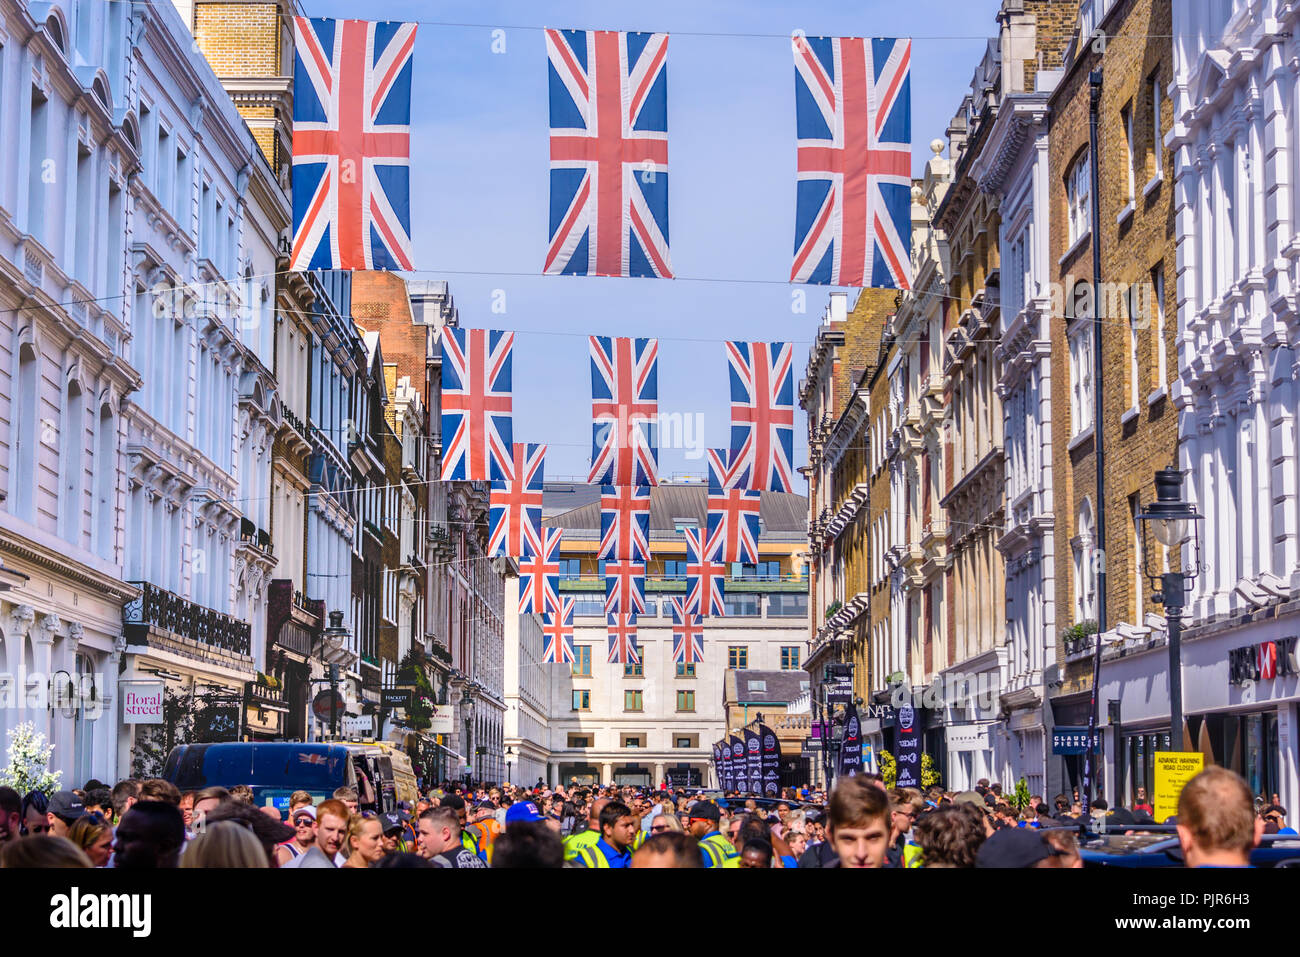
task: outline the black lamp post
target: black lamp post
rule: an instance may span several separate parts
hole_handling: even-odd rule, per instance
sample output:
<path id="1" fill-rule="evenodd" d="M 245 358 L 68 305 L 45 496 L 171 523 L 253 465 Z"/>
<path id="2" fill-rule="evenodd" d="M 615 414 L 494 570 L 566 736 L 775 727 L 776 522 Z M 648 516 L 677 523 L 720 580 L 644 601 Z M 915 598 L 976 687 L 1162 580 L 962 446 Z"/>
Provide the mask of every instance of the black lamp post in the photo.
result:
<path id="1" fill-rule="evenodd" d="M 1169 656 L 1169 691 L 1171 718 L 1170 748 L 1181 751 L 1183 720 L 1181 670 L 1181 641 L 1182 619 L 1188 585 L 1200 573 L 1199 522 L 1202 518 L 1182 496 L 1182 472 L 1172 467 L 1155 472 L 1156 501 L 1136 516 L 1143 525 L 1145 573 L 1158 590 L 1153 593 L 1153 600 L 1165 607 Z M 1169 550 L 1190 543 L 1190 565 L 1177 571 L 1165 571 L 1158 561 L 1153 562 L 1152 538 Z"/>
<path id="2" fill-rule="evenodd" d="M 507 785 L 511 782 L 512 772 L 513 757 L 516 753 L 511 746 L 506 746 L 505 751 L 506 762 L 507 768 L 506 781 Z"/>
<path id="3" fill-rule="evenodd" d="M 350 634 L 349 630 L 342 625 L 343 611 L 331 611 L 329 615 L 330 625 L 324 629 L 324 635 L 331 643 L 335 652 L 344 646 Z M 339 683 L 338 665 L 330 662 L 327 666 L 329 686 L 331 693 L 331 706 L 330 729 L 331 737 L 337 737 L 339 712 L 337 705 L 337 699 Z"/>

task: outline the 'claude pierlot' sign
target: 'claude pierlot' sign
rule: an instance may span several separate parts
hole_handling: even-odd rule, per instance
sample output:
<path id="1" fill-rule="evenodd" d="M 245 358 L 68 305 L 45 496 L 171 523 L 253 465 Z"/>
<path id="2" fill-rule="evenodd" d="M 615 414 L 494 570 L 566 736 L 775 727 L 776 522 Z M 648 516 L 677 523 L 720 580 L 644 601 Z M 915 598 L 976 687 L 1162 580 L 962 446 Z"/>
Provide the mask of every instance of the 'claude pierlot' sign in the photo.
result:
<path id="1" fill-rule="evenodd" d="M 160 679 L 125 683 L 122 695 L 122 720 L 124 724 L 163 724 L 163 708 L 164 682 Z"/>

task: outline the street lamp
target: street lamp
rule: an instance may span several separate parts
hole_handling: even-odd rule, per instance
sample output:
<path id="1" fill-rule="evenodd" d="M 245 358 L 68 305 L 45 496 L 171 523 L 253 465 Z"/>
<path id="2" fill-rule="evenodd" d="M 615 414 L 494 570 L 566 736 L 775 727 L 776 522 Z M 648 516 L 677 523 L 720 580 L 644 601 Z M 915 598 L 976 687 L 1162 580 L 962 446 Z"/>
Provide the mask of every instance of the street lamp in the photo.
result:
<path id="1" fill-rule="evenodd" d="M 1144 553 L 1144 571 L 1156 589 L 1152 599 L 1164 606 L 1167 625 L 1171 722 L 1170 747 L 1174 750 L 1182 750 L 1182 722 L 1181 643 L 1182 617 L 1188 584 L 1201 572 L 1198 523 L 1202 517 L 1182 496 L 1182 472 L 1170 466 L 1155 473 L 1156 501 L 1135 517 L 1143 523 Z M 1168 550 L 1190 543 L 1191 565 L 1178 571 L 1165 571 L 1162 564 L 1153 561 L 1153 552 L 1148 534 Z"/>
<path id="2" fill-rule="evenodd" d="M 343 611 L 331 611 L 329 615 L 330 625 L 323 630 L 324 637 L 328 640 L 332 653 L 337 654 L 345 645 L 350 634 L 349 629 L 343 626 Z M 328 665 L 328 677 L 331 695 L 331 712 L 330 725 L 331 737 L 337 737 L 339 709 L 337 705 L 338 685 L 338 665 L 330 661 Z M 322 660 L 326 650 L 322 647 Z"/>
<path id="3" fill-rule="evenodd" d="M 507 768 L 506 783 L 509 784 L 511 782 L 512 772 L 513 757 L 516 753 L 511 746 L 507 746 L 504 753 L 505 753 Z"/>

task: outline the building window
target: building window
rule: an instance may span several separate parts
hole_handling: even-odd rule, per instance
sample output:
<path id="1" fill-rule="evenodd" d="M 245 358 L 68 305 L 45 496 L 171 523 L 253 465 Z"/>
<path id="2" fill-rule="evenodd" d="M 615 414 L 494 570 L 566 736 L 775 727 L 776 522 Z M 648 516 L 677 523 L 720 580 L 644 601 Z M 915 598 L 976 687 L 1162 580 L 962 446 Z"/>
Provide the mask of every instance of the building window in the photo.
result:
<path id="1" fill-rule="evenodd" d="M 572 673 L 574 676 L 591 677 L 592 651 L 592 646 L 588 645 L 577 645 L 575 648 L 575 657 L 572 666 Z"/>
<path id="2" fill-rule="evenodd" d="M 569 734 L 567 740 L 567 747 L 572 749 L 577 748 L 591 748 L 591 736 L 585 735 Z"/>
<path id="3" fill-rule="evenodd" d="M 1159 71 L 1155 71 L 1149 80 L 1150 100 L 1152 113 L 1153 178 L 1161 176 L 1163 169 L 1163 139 L 1161 110 L 1162 106 L 1162 92 L 1159 80 Z"/>
<path id="4" fill-rule="evenodd" d="M 806 593 L 799 593 L 789 594 L 775 593 L 768 596 L 768 617 L 805 617 L 808 613 L 808 597 Z"/>
<path id="5" fill-rule="evenodd" d="M 1132 553 L 1133 569 L 1134 616 L 1131 620 L 1135 622 L 1141 621 L 1144 612 L 1143 603 L 1144 596 L 1143 591 L 1144 581 L 1141 524 L 1137 518 L 1141 510 L 1140 503 L 1140 494 L 1136 492 L 1128 497 L 1128 501 L 1130 513 L 1130 523 L 1133 536 L 1133 549 Z"/>
<path id="6" fill-rule="evenodd" d="M 698 519 L 688 518 L 674 518 L 674 529 L 675 533 L 680 534 L 687 530 L 698 530 L 699 524 Z"/>
<path id="7" fill-rule="evenodd" d="M 1157 389 L 1165 387 L 1167 380 L 1167 364 L 1165 320 L 1163 264 L 1158 264 L 1151 271 L 1152 302 L 1148 308 L 1154 315 L 1154 324 L 1155 340 L 1153 349 L 1154 361 L 1155 385 Z"/>
<path id="8" fill-rule="evenodd" d="M 1075 328 L 1069 332 L 1071 407 L 1072 435 L 1078 435 L 1092 425 L 1093 406 L 1093 372 L 1092 325 L 1090 321 L 1076 320 Z"/>
<path id="9" fill-rule="evenodd" d="M 1089 232 L 1091 219 L 1090 198 L 1090 161 L 1088 152 L 1084 151 L 1075 162 L 1068 173 L 1066 182 L 1068 233 L 1070 245 L 1073 245 Z"/>
<path id="10" fill-rule="evenodd" d="M 688 749 L 694 747 L 693 740 L 690 736 L 680 736 L 675 738 L 674 747 Z"/>
<path id="11" fill-rule="evenodd" d="M 1135 199 L 1136 192 L 1135 185 L 1136 175 L 1135 171 L 1136 161 L 1136 153 L 1134 135 L 1134 107 L 1131 100 L 1121 111 L 1121 120 L 1124 130 L 1127 165 L 1127 199 L 1132 203 Z"/>
<path id="12" fill-rule="evenodd" d="M 1076 537 L 1073 544 L 1075 616 L 1076 623 L 1096 619 L 1095 563 L 1093 553 L 1095 540 L 1092 507 L 1089 500 L 1085 498 L 1080 506 L 1076 523 Z"/>
<path id="13" fill-rule="evenodd" d="M 676 665 L 676 677 L 696 677 L 696 663 L 677 662 Z"/>
<path id="14" fill-rule="evenodd" d="M 781 649 L 781 670 L 799 670 L 800 662 L 800 648 L 797 646 L 783 646 Z"/>
<path id="15" fill-rule="evenodd" d="M 741 593 L 733 595 L 729 594 L 724 597 L 724 604 L 725 614 L 730 617 L 759 617 L 761 613 L 760 598 L 758 594 Z"/>
<path id="16" fill-rule="evenodd" d="M 574 689 L 572 693 L 572 710 L 577 711 L 590 711 L 590 689 Z"/>
<path id="17" fill-rule="evenodd" d="M 748 650 L 747 646 L 729 646 L 728 651 L 728 669 L 739 669 L 743 670 L 748 668 Z"/>
<path id="18" fill-rule="evenodd" d="M 631 712 L 639 712 L 643 710 L 643 692 L 640 690 L 626 690 L 624 693 L 624 710 Z"/>
<path id="19" fill-rule="evenodd" d="M 638 748 L 643 746 L 639 735 L 625 735 L 624 739 L 623 748 Z"/>
<path id="20" fill-rule="evenodd" d="M 687 576 L 687 562 L 680 560 L 665 560 L 663 564 L 664 572 L 664 577 L 669 579 L 684 580 Z"/>
<path id="21" fill-rule="evenodd" d="M 1129 390 L 1130 408 L 1138 407 L 1140 388 L 1140 368 L 1138 356 L 1139 328 L 1150 328 L 1149 320 L 1141 314 L 1138 308 L 1130 308 L 1129 325 L 1129 364 L 1128 374 L 1130 386 Z M 1134 284 L 1134 291 L 1141 284 Z M 1136 300 L 1136 295 L 1131 299 Z M 1135 306 L 1135 301 L 1130 303 Z"/>
<path id="22" fill-rule="evenodd" d="M 692 689 L 688 691 L 678 691 L 676 709 L 679 712 L 695 712 L 695 693 Z"/>
<path id="23" fill-rule="evenodd" d="M 730 565 L 730 577 L 737 579 L 746 578 L 767 581 L 779 581 L 781 577 L 780 561 L 768 561 L 755 564 L 734 562 Z"/>
<path id="24" fill-rule="evenodd" d="M 624 677 L 643 677 L 643 663 L 639 661 L 635 662 L 628 661 L 624 665 Z"/>

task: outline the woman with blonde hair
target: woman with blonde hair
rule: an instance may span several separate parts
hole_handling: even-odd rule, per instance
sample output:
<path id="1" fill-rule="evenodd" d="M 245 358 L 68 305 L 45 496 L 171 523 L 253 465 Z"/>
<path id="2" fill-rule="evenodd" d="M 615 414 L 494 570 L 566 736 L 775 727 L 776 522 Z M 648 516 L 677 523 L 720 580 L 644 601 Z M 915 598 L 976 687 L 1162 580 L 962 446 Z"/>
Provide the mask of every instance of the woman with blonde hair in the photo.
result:
<path id="1" fill-rule="evenodd" d="M 382 836 L 382 825 L 379 818 L 369 812 L 362 814 L 355 814 L 350 817 L 344 847 L 349 856 L 342 866 L 350 868 L 366 868 L 374 866 L 384 855 Z"/>
<path id="2" fill-rule="evenodd" d="M 685 829 L 676 813 L 662 812 L 651 818 L 650 837 L 658 834 L 675 832 L 682 833 Z"/>
<path id="3" fill-rule="evenodd" d="M 94 813 L 81 816 L 70 827 L 67 837 L 87 854 L 94 867 L 104 867 L 111 856 L 114 836 L 112 828 L 102 814 Z"/>
<path id="4" fill-rule="evenodd" d="M 181 858 L 180 867 L 184 869 L 207 868 L 269 868 L 269 863 L 265 849 L 249 827 L 233 819 L 207 824 L 197 836 L 187 844 Z"/>

